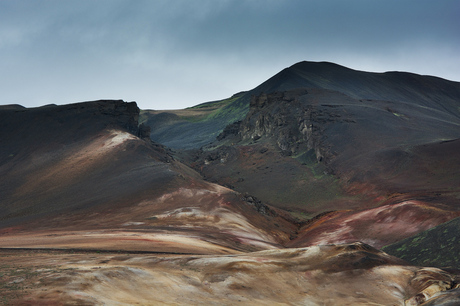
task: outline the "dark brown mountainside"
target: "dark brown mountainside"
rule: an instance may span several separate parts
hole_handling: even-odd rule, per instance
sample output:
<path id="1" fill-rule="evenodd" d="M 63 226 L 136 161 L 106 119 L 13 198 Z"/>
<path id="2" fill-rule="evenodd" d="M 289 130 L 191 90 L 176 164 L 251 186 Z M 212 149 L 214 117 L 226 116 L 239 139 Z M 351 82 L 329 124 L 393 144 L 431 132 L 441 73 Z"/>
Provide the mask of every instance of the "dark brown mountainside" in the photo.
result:
<path id="1" fill-rule="evenodd" d="M 167 148 L 136 136 L 144 133 L 137 123 L 139 111 L 135 103 L 126 103 L 122 101 L 98 101 L 60 106 L 50 106 L 33 109 L 8 109 L 0 111 L 1 132 L 0 139 L 2 145 L 0 157 L 1 186 L 0 219 L 3 235 L 0 240 L 2 247 L 98 248 L 141 251 L 170 251 L 182 253 L 228 253 L 274 247 L 286 241 L 294 225 L 280 217 L 275 213 L 262 215 L 239 195 L 226 188 L 205 182 L 194 171 L 174 160 Z M 266 224 L 277 223 L 279 227 L 274 230 Z"/>
<path id="2" fill-rule="evenodd" d="M 377 247 L 403 239 L 459 216 L 460 180 L 458 165 L 460 158 L 460 106 L 459 83 L 432 77 L 396 72 L 379 74 L 356 71 L 330 63 L 313 63 L 303 62 L 286 69 L 255 89 L 270 92 L 254 95 L 249 104 L 249 111 L 244 118 L 226 127 L 213 143 L 185 158 L 209 180 L 255 196 L 263 202 L 288 210 L 296 217 L 307 221 L 300 229 L 297 236 L 286 245 L 292 246 L 304 246 L 316 244 L 363 241 Z"/>
<path id="3" fill-rule="evenodd" d="M 303 246 L 332 243 L 363 241 L 376 247 L 381 247 L 408 237 L 459 216 L 460 178 L 456 166 L 460 160 L 459 140 L 455 139 L 460 137 L 459 119 L 446 122 L 441 112 L 431 115 L 432 110 L 413 110 L 405 104 L 400 104 L 387 101 L 358 100 L 334 91 L 319 89 L 299 89 L 290 91 L 257 96 L 251 101 L 249 113 L 244 120 L 227 127 L 214 143 L 200 152 L 192 164 L 208 179 L 254 195 L 265 203 L 289 210 L 299 218 L 318 215 L 301 227 L 297 237 L 286 245 L 293 246 Z"/>
<path id="4" fill-rule="evenodd" d="M 217 160 L 223 169 L 222 159 L 213 158 L 215 154 L 225 155 L 230 161 L 233 150 L 226 150 L 223 145 L 237 145 L 259 147 L 266 145 L 272 147 L 284 156 L 288 156 L 311 167 L 316 167 L 316 161 L 323 165 L 323 173 L 332 174 L 350 188 L 357 188 L 363 184 L 387 193 L 401 193 L 418 192 L 455 194 L 460 183 L 460 178 L 455 168 L 448 167 L 459 162 L 460 110 L 456 117 L 444 112 L 434 113 L 432 109 L 411 107 L 406 104 L 388 101 L 358 100 L 334 91 L 318 89 L 299 89 L 254 97 L 248 114 L 244 120 L 227 127 L 219 137 L 217 142 L 206 148 L 208 160 Z M 264 155 L 269 149 L 258 151 Z"/>
<path id="5" fill-rule="evenodd" d="M 374 73 L 357 71 L 330 63 L 302 62 L 287 68 L 251 91 L 238 93 L 228 99 L 201 104 L 188 109 L 171 111 L 140 110 L 134 102 L 106 100 L 27 109 L 16 104 L 0 107 L 0 282 L 1 303 L 17 305 L 105 304 L 186 305 L 206 304 L 399 305 L 429 305 L 458 302 L 460 278 L 456 257 L 460 208 L 460 83 L 402 72 Z"/>

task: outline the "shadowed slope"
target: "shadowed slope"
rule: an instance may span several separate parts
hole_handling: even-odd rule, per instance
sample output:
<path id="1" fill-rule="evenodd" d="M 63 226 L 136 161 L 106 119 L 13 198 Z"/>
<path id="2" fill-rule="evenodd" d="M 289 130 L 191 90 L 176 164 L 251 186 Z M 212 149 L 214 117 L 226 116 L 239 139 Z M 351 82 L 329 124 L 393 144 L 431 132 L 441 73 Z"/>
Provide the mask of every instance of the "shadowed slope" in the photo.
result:
<path id="1" fill-rule="evenodd" d="M 459 234 L 460 222 L 460 218 L 455 219 L 403 240 L 384 247 L 384 251 L 404 259 L 415 265 L 425 266 L 427 265 L 439 267 L 452 267 L 460 270 L 460 260 L 459 256 L 460 252 Z"/>
<path id="2" fill-rule="evenodd" d="M 354 99 L 361 100 L 368 100 L 391 101 L 397 103 L 408 104 L 414 108 L 429 110 L 434 113 L 441 112 L 448 114 L 448 118 L 459 119 L 459 113 L 460 83 L 454 82 L 431 76 L 425 76 L 404 72 L 373 73 L 353 70 L 336 64 L 325 62 L 308 62 L 304 61 L 296 64 L 283 70 L 257 87 L 249 91 L 240 93 L 226 100 L 218 101 L 220 107 L 211 114 L 193 122 L 179 118 L 169 121 L 167 129 L 152 133 L 152 139 L 176 149 L 185 149 L 198 148 L 212 141 L 215 131 L 220 132 L 230 123 L 243 119 L 248 112 L 251 99 L 254 95 L 267 94 L 301 88 L 330 90 L 342 93 Z M 157 122 L 164 122 L 164 117 L 156 114 L 149 120 L 149 126 L 155 126 Z M 174 111 L 163 111 L 174 115 Z M 187 138 L 182 137 L 183 133 L 187 134 Z M 182 139 L 181 143 L 175 139 Z"/>
<path id="3" fill-rule="evenodd" d="M 0 296 L 14 296 L 15 284 L 38 285 L 15 300 L 19 304 L 35 303 L 116 304 L 195 304 L 224 303 L 335 305 L 418 305 L 425 302 L 457 300 L 458 277 L 438 269 L 415 267 L 375 249 L 415 235 L 459 216 L 460 179 L 454 166 L 459 162 L 460 127 L 458 83 L 404 73 L 377 74 L 354 71 L 334 64 L 305 62 L 291 66 L 250 93 L 241 93 L 227 100 L 204 104 L 191 109 L 163 113 L 152 111 L 142 113 L 142 121 L 149 124 L 154 134 L 184 148 L 199 147 L 218 135 L 216 141 L 198 150 L 174 152 L 148 140 L 148 128 L 138 126 L 139 110 L 135 104 L 121 101 L 101 101 L 28 109 L 15 106 L 0 108 L 0 193 L 0 244 L 7 266 L 0 267 Z M 459 236 L 448 227 L 450 241 Z M 427 235 L 429 244 L 440 235 Z M 150 254 L 130 256 L 138 252 Z"/>
<path id="4" fill-rule="evenodd" d="M 400 78 L 383 83 L 381 90 L 394 86 L 383 98 L 403 99 L 406 94 L 406 101 L 356 99 L 357 89 L 351 85 L 348 94 L 329 89 L 301 88 L 256 96 L 251 100 L 249 112 L 243 120 L 229 126 L 219 135 L 218 139 L 191 158 L 191 164 L 209 180 L 232 187 L 236 190 L 254 195 L 265 203 L 291 210 L 296 217 L 303 219 L 320 214 L 308 223 L 307 230 L 300 229 L 299 236 L 287 244 L 293 246 L 304 246 L 314 244 L 363 241 L 377 247 L 408 237 L 458 216 L 460 193 L 460 179 L 456 166 L 460 160 L 460 126 L 459 97 L 455 98 L 457 83 L 434 78 L 434 83 L 429 83 L 430 78 L 411 75 L 414 79 L 427 81 L 426 87 L 415 94 L 418 85 L 397 84 Z M 335 84 L 331 80 L 356 77 L 356 86 L 362 81 L 364 86 L 382 75 L 357 72 L 329 64 L 323 70 L 310 72 L 329 77 L 327 84 Z M 404 212 L 399 225 L 393 221 L 396 206 Z M 442 101 L 436 100 L 444 91 L 449 92 Z M 298 75 L 292 69 L 295 65 L 282 73 Z M 378 93 L 377 87 L 369 85 L 370 92 Z M 331 218 L 330 210 L 343 217 Z M 276 83 L 277 76 L 263 84 Z M 337 83 L 336 90 L 349 83 Z M 311 224 L 315 227 L 319 224 L 317 230 L 309 230 Z M 371 81 L 360 80 L 367 75 Z"/>
<path id="5" fill-rule="evenodd" d="M 405 72 L 394 72 L 376 73 L 353 70 L 333 63 L 325 62 L 311 62 L 303 61 L 285 69 L 257 87 L 257 94 L 262 92 L 269 93 L 280 91 L 284 91 L 301 87 L 310 88 L 319 88 L 341 92 L 355 99 L 388 100 L 387 101 L 403 102 L 426 106 L 435 109 L 446 110 L 458 115 L 458 110 L 455 106 L 460 95 L 460 87 L 459 83 L 431 76 L 426 76 Z"/>
<path id="6" fill-rule="evenodd" d="M 156 142 L 161 143 L 173 149 L 190 149 L 202 147 L 213 141 L 226 126 L 243 117 L 247 111 L 247 98 L 246 93 L 239 93 L 230 98 L 218 101 L 204 103 L 193 107 L 182 110 L 146 110 L 141 112 L 141 122 L 145 124 L 151 128 L 151 139 Z M 245 101 L 240 104 L 240 100 Z"/>
<path id="7" fill-rule="evenodd" d="M 328 201 L 328 197 L 338 203 L 337 196 L 341 197 L 361 194 L 370 205 L 375 205 L 393 193 L 406 193 L 408 198 L 425 199 L 434 195 L 445 196 L 441 202 L 455 206 L 460 180 L 455 168 L 448 166 L 458 163 L 460 158 L 460 142 L 454 139 L 460 138 L 460 119 L 452 117 L 452 121 L 445 121 L 450 115 L 445 112 L 436 113 L 404 104 L 385 101 L 358 100 L 334 91 L 314 89 L 299 89 L 255 97 L 251 103 L 250 111 L 243 121 L 230 126 L 219 136 L 219 140 L 206 148 L 194 162 L 195 167 L 210 179 L 223 184 L 230 184 L 237 190 L 252 193 L 264 201 L 283 207 L 303 205 L 308 209 L 314 205 L 317 212 L 341 208 Z M 324 190 L 324 200 L 317 196 L 309 187 L 315 185 Z M 335 193 L 334 197 L 326 196 L 328 190 Z"/>
<path id="8" fill-rule="evenodd" d="M 166 151 L 160 147 L 156 148 L 135 136 L 139 131 L 137 124 L 138 109 L 135 103 L 125 103 L 121 101 L 97 101 L 99 102 L 73 104 L 66 106 L 53 106 L 15 111 L 4 111 L 0 113 L 1 135 L 0 170 L 4 178 L 0 186 L 3 196 L 1 203 L 3 209 L 0 218 L 11 223 L 16 219 L 41 214 L 54 213 L 68 209 L 81 209 L 95 205 L 104 205 L 118 203 L 122 195 L 128 196 L 136 194 L 157 181 L 166 184 L 176 176 L 165 167 L 163 161 L 171 160 Z M 148 178 L 149 173 L 156 173 Z M 118 163 L 111 162 L 118 159 Z"/>
<path id="9" fill-rule="evenodd" d="M 135 136 L 144 133 L 137 125 L 138 108 L 135 103 L 125 103 L 121 101 L 99 101 L 61 106 L 51 106 L 34 109 L 10 109 L 0 111 L 1 132 L 0 173 L 2 177 L 0 188 L 2 195 L 0 202 L 0 247 L 71 248 L 123 250 L 189 253 L 231 253 L 246 250 L 257 250 L 276 247 L 287 240 L 295 225 L 282 218 L 273 210 L 263 216 L 237 193 L 228 189 L 202 181 L 196 172 L 174 160 L 166 148 Z M 274 223 L 278 224 L 278 229 L 271 228 Z"/>

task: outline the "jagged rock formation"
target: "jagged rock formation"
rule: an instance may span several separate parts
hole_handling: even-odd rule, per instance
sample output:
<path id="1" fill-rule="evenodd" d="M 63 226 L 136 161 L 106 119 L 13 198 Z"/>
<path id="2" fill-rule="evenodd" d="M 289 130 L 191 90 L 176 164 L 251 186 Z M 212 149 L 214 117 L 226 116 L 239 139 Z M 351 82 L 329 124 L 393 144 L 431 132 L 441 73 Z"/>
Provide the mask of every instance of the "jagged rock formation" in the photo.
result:
<path id="1" fill-rule="evenodd" d="M 204 104 L 188 110 L 196 110 L 207 108 L 212 111 L 191 121 L 189 115 L 176 117 L 173 121 L 170 116 L 166 121 L 164 113 L 174 113 L 174 111 L 156 111 L 147 124 L 153 127 L 161 125 L 166 128 L 152 132 L 152 139 L 176 149 L 195 149 L 210 143 L 229 124 L 242 120 L 246 117 L 252 97 L 264 94 L 279 93 L 299 88 L 312 89 L 321 89 L 340 93 L 356 100 L 362 100 L 363 104 L 369 101 L 389 103 L 387 112 L 391 112 L 395 103 L 400 111 L 405 109 L 418 114 L 423 113 L 423 118 L 428 126 L 435 127 L 437 123 L 433 123 L 432 119 L 441 115 L 443 121 L 458 121 L 458 100 L 460 96 L 460 87 L 458 82 L 454 82 L 431 76 L 423 76 L 405 72 L 372 73 L 354 70 L 330 62 L 309 62 L 305 61 L 296 64 L 283 70 L 255 88 L 246 92 L 239 93 L 228 99 Z M 372 110 L 373 105 L 368 105 L 370 113 L 380 114 Z M 406 112 L 395 112 L 395 114 L 405 114 Z"/>
<path id="2" fill-rule="evenodd" d="M 258 96 L 254 96 L 251 101 L 249 111 L 245 119 L 229 126 L 218 136 L 218 140 L 223 140 L 231 136 L 239 136 L 238 140 L 232 139 L 232 141 L 244 142 L 257 141 L 263 137 L 272 139 L 283 154 L 288 156 L 297 154 L 304 151 L 313 150 L 318 161 L 322 161 L 324 154 L 330 154 L 327 150 L 327 145 L 323 143 L 323 139 L 324 131 L 329 123 L 338 122 L 345 120 L 352 121 L 352 119 L 342 118 L 340 114 L 334 110 L 324 109 L 315 105 L 307 103 L 305 97 L 308 93 L 307 89 L 300 88 L 294 90 L 269 94 L 262 94 Z"/>

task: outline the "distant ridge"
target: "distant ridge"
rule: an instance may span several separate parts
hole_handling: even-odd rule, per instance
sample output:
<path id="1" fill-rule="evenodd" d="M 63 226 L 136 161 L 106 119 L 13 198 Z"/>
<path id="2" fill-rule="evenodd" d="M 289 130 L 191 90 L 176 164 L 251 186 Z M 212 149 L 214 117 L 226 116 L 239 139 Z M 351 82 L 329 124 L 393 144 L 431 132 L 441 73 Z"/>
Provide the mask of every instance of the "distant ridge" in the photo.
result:
<path id="1" fill-rule="evenodd" d="M 168 117 L 168 126 L 161 130 L 155 130 L 154 126 L 163 125 L 162 117 L 151 116 L 148 120 L 152 129 L 151 139 L 176 149 L 190 149 L 202 147 L 214 141 L 216 136 L 229 124 L 243 119 L 249 111 L 249 104 L 253 96 L 257 96 L 263 93 L 281 92 L 298 88 L 314 89 L 323 89 L 336 91 L 358 100 L 377 100 L 408 104 L 414 106 L 418 109 L 429 109 L 435 112 L 447 113 L 455 122 L 460 116 L 457 105 L 460 100 L 460 82 L 455 82 L 432 76 L 425 76 L 407 72 L 394 72 L 377 73 L 354 70 L 331 62 L 315 62 L 303 61 L 284 69 L 258 86 L 249 91 L 240 93 L 224 100 L 200 104 L 199 106 L 221 103 L 220 107 L 209 116 L 192 122 L 186 118 L 177 117 L 174 122 Z"/>
<path id="2" fill-rule="evenodd" d="M 422 102 L 430 104 L 434 100 L 446 99 L 450 100 L 460 98 L 460 82 L 455 82 L 432 76 L 428 76 L 420 75 L 408 72 L 389 72 L 379 73 L 354 70 L 340 65 L 328 62 L 312 62 L 304 61 L 295 64 L 285 69 L 252 90 L 250 91 L 255 94 L 289 90 L 301 87 L 310 88 L 319 88 L 332 90 L 341 92 L 358 99 L 374 99 L 418 103 Z"/>
<path id="3" fill-rule="evenodd" d="M 0 110 L 4 110 L 13 109 L 11 110 L 20 109 L 25 109 L 25 107 L 21 105 L 17 104 L 10 104 L 8 105 L 0 105 Z"/>

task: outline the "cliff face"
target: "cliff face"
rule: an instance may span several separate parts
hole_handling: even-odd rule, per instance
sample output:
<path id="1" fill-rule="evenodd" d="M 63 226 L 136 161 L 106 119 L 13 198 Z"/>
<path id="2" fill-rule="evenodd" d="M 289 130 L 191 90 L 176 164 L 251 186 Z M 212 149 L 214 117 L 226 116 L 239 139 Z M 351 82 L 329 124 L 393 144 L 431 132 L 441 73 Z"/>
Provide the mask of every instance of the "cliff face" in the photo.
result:
<path id="1" fill-rule="evenodd" d="M 375 246 L 379 247 L 410 236 L 459 216 L 458 200 L 460 193 L 460 177 L 455 169 L 447 165 L 455 165 L 459 163 L 460 114 L 448 100 L 439 103 L 434 100 L 431 107 L 398 101 L 358 99 L 337 91 L 315 88 L 299 88 L 291 90 L 257 95 L 252 98 L 247 116 L 242 120 L 227 126 L 214 143 L 204 148 L 198 155 L 193 164 L 207 179 L 256 197 L 265 203 L 310 217 L 316 216 L 291 235 L 289 246 L 301 246 L 349 241 L 366 241 Z"/>
<path id="2" fill-rule="evenodd" d="M 80 110 L 84 110 L 86 107 L 88 111 L 93 111 L 95 115 L 99 114 L 104 116 L 108 116 L 109 120 L 114 120 L 114 123 L 124 128 L 133 134 L 138 134 L 138 125 L 139 113 L 140 111 L 136 103 L 137 102 L 124 102 L 120 100 L 112 101 L 106 101 L 98 101 L 94 103 L 86 103 L 79 105 L 79 104 L 74 106 L 78 108 L 80 105 Z"/>
<path id="3" fill-rule="evenodd" d="M 60 113 L 60 117 L 63 115 L 67 117 L 85 116 L 85 120 L 99 121 L 107 127 L 115 127 L 123 129 L 136 136 L 149 137 L 149 128 L 139 124 L 139 116 L 140 110 L 135 102 L 125 102 L 121 100 L 98 100 L 100 101 L 78 103 L 65 106 L 56 106 L 56 111 Z"/>
<path id="4" fill-rule="evenodd" d="M 251 100 L 249 113 L 241 123 L 238 133 L 242 141 L 258 140 L 264 137 L 269 138 L 274 141 L 283 154 L 288 155 L 296 155 L 303 151 L 313 150 L 316 156 L 317 161 L 323 161 L 324 156 L 329 160 L 332 156 L 324 137 L 325 131 L 330 124 L 339 123 L 344 120 L 341 114 L 334 109 L 311 103 L 307 100 L 308 90 L 302 88 L 283 92 L 277 92 L 270 94 L 263 94 L 256 96 Z M 314 92 L 318 90 L 310 90 Z"/>
<path id="5" fill-rule="evenodd" d="M 210 150 L 215 146 L 220 148 L 222 144 L 246 144 L 268 142 L 274 144 L 284 156 L 297 156 L 306 152 L 313 152 L 317 161 L 325 165 L 328 172 L 336 174 L 351 182 L 370 181 L 387 186 L 391 182 L 396 189 L 396 182 L 392 181 L 390 172 L 394 172 L 395 163 L 406 164 L 411 168 L 415 167 L 416 160 L 429 157 L 419 154 L 414 154 L 419 146 L 460 138 L 460 112 L 454 113 L 447 109 L 443 111 L 400 102 L 356 99 L 342 93 L 330 90 L 301 88 L 292 90 L 259 95 L 252 98 L 248 114 L 243 120 L 228 126 L 219 136 L 216 144 L 210 146 Z M 434 155 L 443 153 L 431 150 L 429 154 Z M 453 154 L 448 157 L 454 161 L 457 155 Z"/>
<path id="6" fill-rule="evenodd" d="M 119 100 L 98 100 L 100 101 L 85 102 L 58 106 L 54 105 L 50 105 L 36 108 L 9 108 L 0 110 L 1 128 L 1 138 L 12 141 L 21 137 L 15 137 L 19 132 L 22 137 L 28 137 L 32 140 L 41 136 L 49 138 L 54 134 L 61 136 L 62 127 L 69 131 L 65 134 L 74 134 L 71 136 L 85 135 L 85 133 L 92 133 L 96 130 L 113 127 L 124 130 L 136 136 L 140 134 L 141 130 L 138 125 L 139 113 L 139 109 L 134 101 L 129 103 Z"/>

